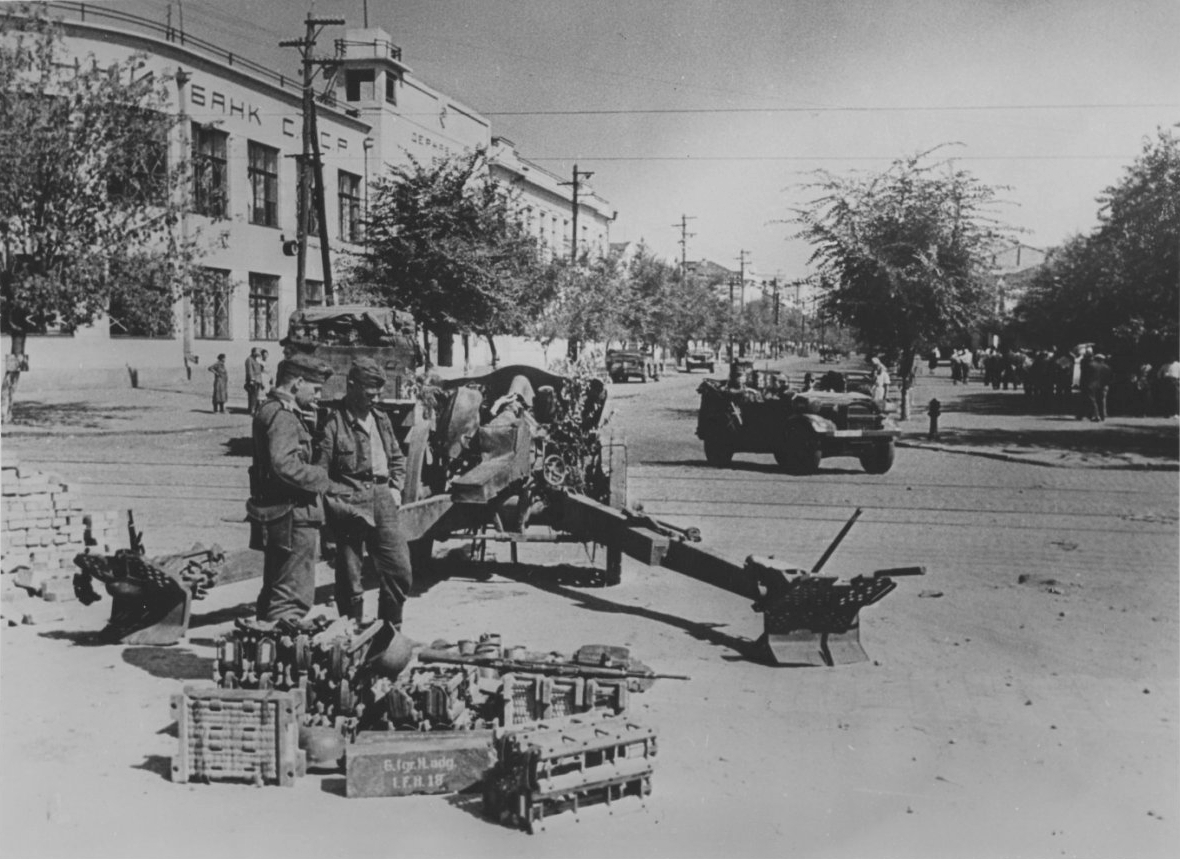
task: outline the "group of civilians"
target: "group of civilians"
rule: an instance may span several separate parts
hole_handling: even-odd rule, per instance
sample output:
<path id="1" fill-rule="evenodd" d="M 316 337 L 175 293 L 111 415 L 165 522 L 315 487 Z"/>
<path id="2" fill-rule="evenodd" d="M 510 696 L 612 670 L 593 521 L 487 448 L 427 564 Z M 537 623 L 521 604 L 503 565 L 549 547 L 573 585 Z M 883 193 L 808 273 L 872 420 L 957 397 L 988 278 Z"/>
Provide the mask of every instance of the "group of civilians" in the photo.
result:
<path id="1" fill-rule="evenodd" d="M 954 384 L 969 384 L 973 370 L 982 373 L 982 382 L 995 390 L 1022 389 L 1027 396 L 1043 402 L 1065 401 L 1077 391 L 1075 417 L 1100 422 L 1110 413 L 1135 417 L 1180 415 L 1180 361 L 1142 362 L 1132 356 L 1108 355 L 1088 345 L 1072 350 L 1059 350 L 1053 347 L 1039 350 L 1001 350 L 989 347 L 973 351 L 965 347 L 952 350 L 950 356 L 951 376 Z M 941 359 L 941 352 L 935 347 L 927 356 L 929 372 L 934 373 Z"/>

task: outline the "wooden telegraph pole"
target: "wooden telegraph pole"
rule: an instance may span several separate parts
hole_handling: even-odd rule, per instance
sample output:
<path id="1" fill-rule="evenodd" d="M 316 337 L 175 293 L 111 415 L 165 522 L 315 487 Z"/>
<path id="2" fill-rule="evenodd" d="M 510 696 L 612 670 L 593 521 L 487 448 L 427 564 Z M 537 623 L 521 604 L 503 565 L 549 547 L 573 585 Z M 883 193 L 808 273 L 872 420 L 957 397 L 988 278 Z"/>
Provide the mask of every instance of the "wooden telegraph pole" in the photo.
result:
<path id="1" fill-rule="evenodd" d="M 304 38 L 279 41 L 281 47 L 296 47 L 301 55 L 303 66 L 302 112 L 302 153 L 298 161 L 299 176 L 298 195 L 296 299 L 297 309 L 304 309 L 307 299 L 306 274 L 307 241 L 309 230 L 313 173 L 316 210 L 319 223 L 319 232 L 325 300 L 328 304 L 334 304 L 328 232 L 324 198 L 323 166 L 321 160 L 317 129 L 315 100 L 312 84 L 316 67 L 334 64 L 334 60 L 317 58 L 313 54 L 316 40 L 325 26 L 345 25 L 344 19 L 312 17 L 309 13 L 305 21 L 306 30 Z"/>

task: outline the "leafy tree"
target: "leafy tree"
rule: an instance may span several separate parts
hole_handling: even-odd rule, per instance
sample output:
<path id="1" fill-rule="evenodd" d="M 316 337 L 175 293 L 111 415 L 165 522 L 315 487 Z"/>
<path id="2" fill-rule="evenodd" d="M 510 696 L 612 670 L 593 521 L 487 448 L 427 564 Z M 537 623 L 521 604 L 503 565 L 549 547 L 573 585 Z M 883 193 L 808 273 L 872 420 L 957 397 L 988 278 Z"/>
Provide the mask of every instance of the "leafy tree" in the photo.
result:
<path id="1" fill-rule="evenodd" d="M 1175 358 L 1180 318 L 1180 141 L 1161 129 L 1154 138 L 1145 138 L 1141 155 L 1127 168 L 1121 182 L 1106 189 L 1099 198 L 1098 225 L 1089 235 L 1073 237 L 1052 251 L 1046 265 L 1037 273 L 1016 311 L 1015 328 L 1023 338 L 1042 345 L 1096 342 L 1140 360 L 1158 361 Z"/>
<path id="2" fill-rule="evenodd" d="M 554 259 L 547 268 L 545 276 L 547 287 L 543 291 L 550 299 L 535 316 L 527 333 L 547 346 L 559 337 L 574 343 L 608 340 L 625 336 L 621 321 L 621 309 L 625 301 L 626 289 L 618 254 L 595 259 L 583 258 L 577 265 L 564 257 Z"/>
<path id="3" fill-rule="evenodd" d="M 932 161 L 932 150 L 896 161 L 884 172 L 837 176 L 822 170 L 803 187 L 819 195 L 794 213 L 793 221 L 803 227 L 797 235 L 813 245 L 811 259 L 826 282 L 820 310 L 828 317 L 849 325 L 865 347 L 899 363 L 905 404 L 916 354 L 927 344 L 943 341 L 948 333 L 963 332 L 987 314 L 993 298 L 986 274 L 995 240 L 1007 230 L 993 216 L 997 190 L 947 161 Z"/>
<path id="4" fill-rule="evenodd" d="M 489 176 L 485 151 L 480 150 L 428 166 L 412 159 L 408 165 L 393 166 L 372 185 L 370 213 L 365 225 L 367 248 L 354 262 L 349 280 L 364 286 L 369 296 L 389 305 L 410 311 L 422 325 L 438 334 L 472 332 L 487 337 L 495 355 L 494 336 L 524 334 L 553 295 L 553 282 L 540 262 L 536 240 L 518 223 L 512 198 Z"/>
<path id="5" fill-rule="evenodd" d="M 3 384 L 2 416 L 8 422 L 25 355 L 27 336 L 55 325 L 67 331 L 89 324 L 109 309 L 113 296 L 149 309 L 156 315 L 148 324 L 171 320 L 179 293 L 199 291 L 202 283 L 192 277 L 200 254 L 197 234 L 188 240 L 179 235 L 178 183 L 184 181 L 185 164 L 167 165 L 166 151 L 176 115 L 168 112 L 170 80 L 154 78 L 141 55 L 102 68 L 92 57 L 65 64 L 59 27 L 35 15 L 9 15 L 0 20 L 0 241 L 3 247 L 3 267 L 0 271 L 0 318 L 12 341 Z M 144 282 L 168 299 L 138 302 Z M 167 268 L 170 277 L 141 277 L 145 271 Z"/>

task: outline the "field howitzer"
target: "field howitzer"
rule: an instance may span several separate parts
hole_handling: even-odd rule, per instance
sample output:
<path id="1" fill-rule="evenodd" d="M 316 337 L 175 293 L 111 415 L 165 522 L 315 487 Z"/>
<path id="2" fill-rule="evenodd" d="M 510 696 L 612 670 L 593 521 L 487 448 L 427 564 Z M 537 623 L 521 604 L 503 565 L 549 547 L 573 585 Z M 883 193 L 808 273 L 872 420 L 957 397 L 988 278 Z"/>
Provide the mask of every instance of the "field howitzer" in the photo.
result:
<path id="1" fill-rule="evenodd" d="M 859 638 L 859 609 L 882 599 L 896 587 L 895 578 L 925 574 L 925 567 L 917 566 L 884 569 L 843 582 L 819 574 L 863 512 L 858 507 L 809 572 L 769 557 L 750 556 L 740 565 L 700 545 L 700 530 L 680 527 L 630 509 L 617 510 L 580 495 L 570 494 L 565 500 L 563 527 L 572 533 L 600 540 L 645 564 L 663 567 L 752 600 L 754 610 L 763 614 L 764 632 L 757 642 L 758 656 L 778 665 L 836 665 L 868 660 Z"/>

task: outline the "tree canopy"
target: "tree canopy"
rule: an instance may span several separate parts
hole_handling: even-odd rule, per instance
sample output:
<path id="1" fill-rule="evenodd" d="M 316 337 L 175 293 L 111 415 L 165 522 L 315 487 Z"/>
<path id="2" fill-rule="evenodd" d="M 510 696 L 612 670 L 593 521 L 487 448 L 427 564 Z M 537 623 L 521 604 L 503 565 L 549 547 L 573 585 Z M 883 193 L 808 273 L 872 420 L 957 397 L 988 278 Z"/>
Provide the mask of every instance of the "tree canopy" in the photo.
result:
<path id="1" fill-rule="evenodd" d="M 1140 360 L 1156 362 L 1176 357 L 1180 311 L 1180 141 L 1162 129 L 1152 138 L 1145 138 L 1140 156 L 1126 169 L 1120 182 L 1105 189 L 1098 199 L 1098 226 L 1088 235 L 1074 236 L 1050 252 L 1048 262 L 1036 273 L 1015 313 L 1014 331 L 1022 339 L 1041 346 L 1094 342 Z"/>
<path id="2" fill-rule="evenodd" d="M 113 296 L 157 313 L 151 324 L 171 324 L 175 301 L 184 290 L 200 289 L 199 280 L 192 278 L 199 252 L 198 237 L 181 235 L 176 190 L 184 175 L 184 164 L 168 165 L 169 135 L 178 117 L 168 109 L 170 83 L 150 73 L 142 55 L 101 67 L 93 58 L 64 63 L 59 26 L 33 14 L 0 19 L 0 237 L 4 250 L 0 282 L 0 314 L 5 332 L 12 337 L 12 355 L 23 356 L 27 335 L 54 326 L 70 331 L 109 311 Z M 3 417 L 9 419 L 12 395 L 19 378 L 19 359 L 8 366 L 4 379 Z M 166 294 L 163 300 L 136 302 L 140 286 Z"/>
<path id="3" fill-rule="evenodd" d="M 934 159 L 936 149 L 898 160 L 881 173 L 856 173 L 838 176 L 822 170 L 804 187 L 819 195 L 795 212 L 794 221 L 803 227 L 797 235 L 813 245 L 812 259 L 824 286 L 821 309 L 825 316 L 848 325 L 866 348 L 899 362 L 906 378 L 916 353 L 926 345 L 944 341 L 948 334 L 964 333 L 994 311 L 993 289 L 986 275 L 995 241 L 1008 230 L 995 217 L 998 189 L 984 184 L 948 159 Z"/>
<path id="4" fill-rule="evenodd" d="M 409 312 L 435 333 L 472 332 L 487 336 L 524 334 L 553 295 L 554 284 L 539 257 L 537 241 L 519 224 L 511 196 L 490 177 L 483 149 L 427 166 L 413 159 L 406 165 L 392 166 L 372 184 L 369 214 L 365 222 L 366 250 L 357 257 L 349 275 L 355 291 L 359 286 L 372 298 Z"/>

